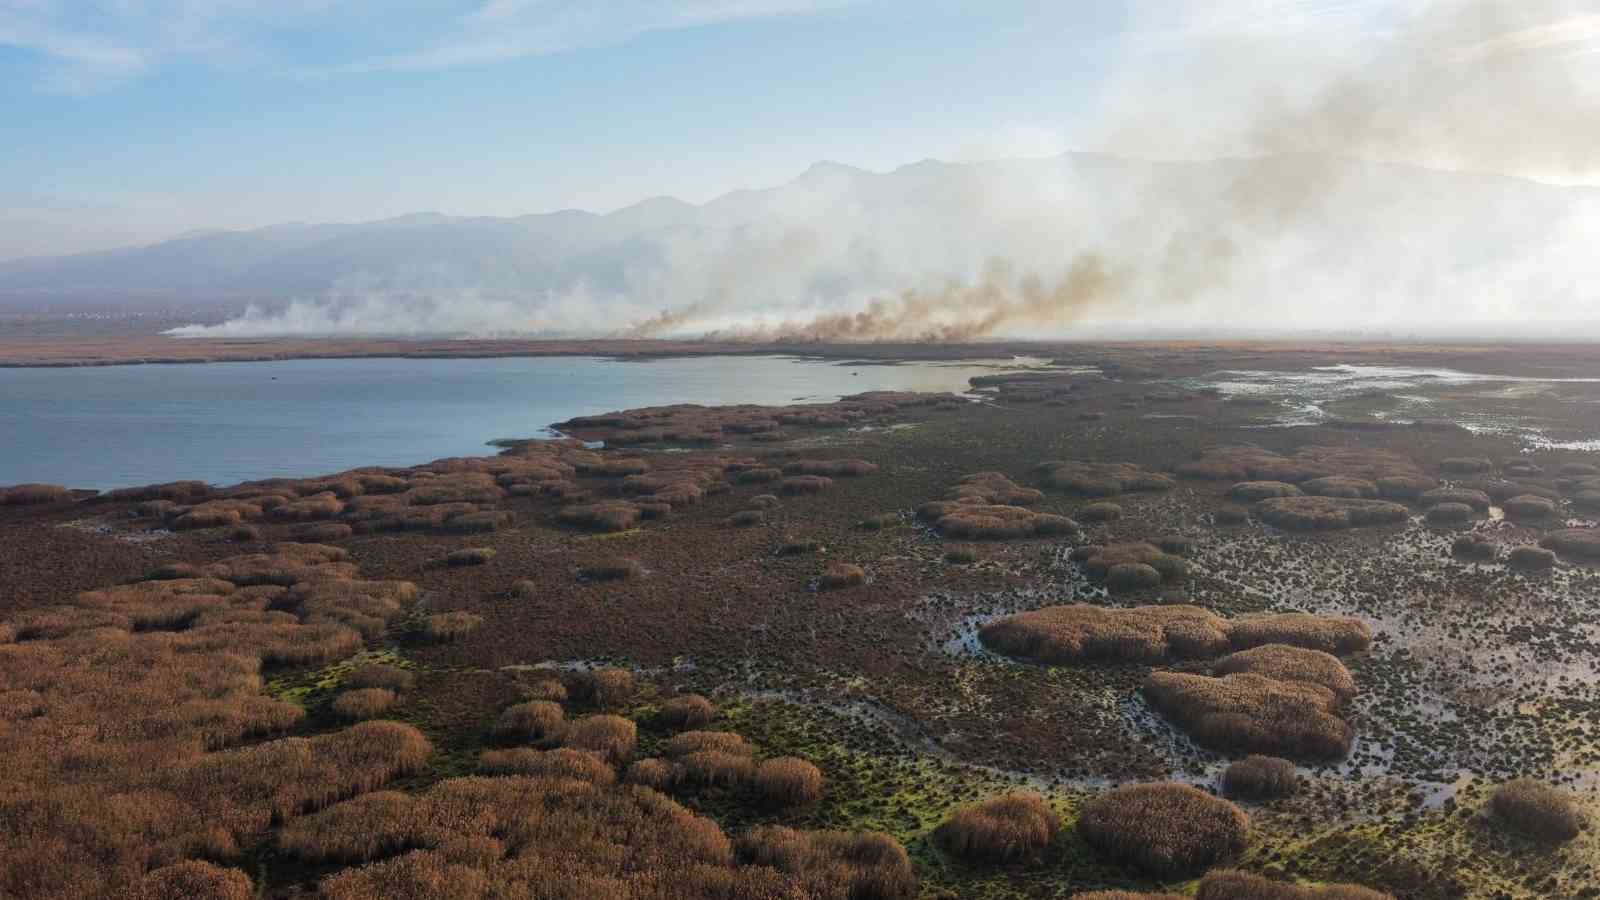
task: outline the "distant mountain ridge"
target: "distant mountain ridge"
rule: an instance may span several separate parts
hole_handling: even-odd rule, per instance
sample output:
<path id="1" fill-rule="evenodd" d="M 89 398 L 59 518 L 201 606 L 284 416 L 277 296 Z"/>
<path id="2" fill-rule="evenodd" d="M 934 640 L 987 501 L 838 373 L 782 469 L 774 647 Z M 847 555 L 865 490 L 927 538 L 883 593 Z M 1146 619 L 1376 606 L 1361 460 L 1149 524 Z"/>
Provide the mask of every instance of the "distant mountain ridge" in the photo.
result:
<path id="1" fill-rule="evenodd" d="M 1309 282 L 1334 282 L 1347 292 L 1387 273 L 1416 280 L 1436 272 L 1475 279 L 1594 236 L 1590 224 L 1600 222 L 1600 189 L 1558 187 L 1504 176 L 1444 172 L 1409 166 L 1311 158 L 1152 163 L 1085 152 L 1043 159 L 964 163 L 924 160 L 882 174 L 821 162 L 779 187 L 731 192 L 701 205 L 658 196 L 606 214 L 567 210 L 513 217 L 460 217 L 426 212 L 354 224 L 285 224 L 244 231 L 200 231 L 149 246 L 0 262 L 0 309 L 167 304 L 280 306 L 294 300 L 347 304 L 388 295 L 485 298 L 523 312 L 566 304 L 620 304 L 635 312 L 709 302 L 712 306 L 814 309 L 936 277 L 969 277 L 997 255 L 1029 268 L 1064 264 L 1078 251 L 1109 248 L 1127 259 L 1173 257 L 1173 238 L 1227 225 L 1226 241 L 1248 249 L 1270 238 L 1278 277 L 1298 265 Z M 1571 277 L 1551 274 L 1563 290 L 1572 289 Z"/>

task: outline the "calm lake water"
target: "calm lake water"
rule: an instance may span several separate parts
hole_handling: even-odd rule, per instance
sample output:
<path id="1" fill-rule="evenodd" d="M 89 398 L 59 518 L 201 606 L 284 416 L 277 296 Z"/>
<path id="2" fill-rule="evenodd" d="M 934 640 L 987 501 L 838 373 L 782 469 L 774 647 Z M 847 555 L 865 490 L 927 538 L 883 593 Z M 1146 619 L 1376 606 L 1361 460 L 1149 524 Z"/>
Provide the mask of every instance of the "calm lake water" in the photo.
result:
<path id="1" fill-rule="evenodd" d="M 966 391 L 969 376 L 993 371 L 1001 363 L 854 365 L 779 357 L 698 357 L 641 362 L 578 358 L 292 360 L 276 362 L 0 370 L 0 484 L 40 481 L 98 490 L 196 477 L 218 485 L 276 476 L 309 476 L 369 465 L 406 466 L 449 456 L 491 454 L 490 439 L 541 435 L 546 426 L 579 415 L 667 403 L 772 404 L 830 400 L 869 390 Z"/>

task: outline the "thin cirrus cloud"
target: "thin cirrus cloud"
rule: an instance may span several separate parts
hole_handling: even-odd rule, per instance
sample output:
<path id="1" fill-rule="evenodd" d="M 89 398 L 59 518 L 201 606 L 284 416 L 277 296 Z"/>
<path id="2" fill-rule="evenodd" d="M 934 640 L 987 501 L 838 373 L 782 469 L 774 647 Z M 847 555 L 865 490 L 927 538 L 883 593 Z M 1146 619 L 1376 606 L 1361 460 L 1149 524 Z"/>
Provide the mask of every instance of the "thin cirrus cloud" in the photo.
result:
<path id="1" fill-rule="evenodd" d="M 53 93 L 87 94 L 113 88 L 177 62 L 196 62 L 217 67 L 261 69 L 279 74 L 306 75 L 436 69 L 487 64 L 625 42 L 641 34 L 784 16 L 805 16 L 871 0 L 487 0 L 462 11 L 438 0 L 417 0 L 388 4 L 370 0 L 142 0 L 0 0 L 0 49 L 20 50 L 33 66 L 36 88 Z M 373 35 L 394 30 L 406 35 L 383 47 Z"/>

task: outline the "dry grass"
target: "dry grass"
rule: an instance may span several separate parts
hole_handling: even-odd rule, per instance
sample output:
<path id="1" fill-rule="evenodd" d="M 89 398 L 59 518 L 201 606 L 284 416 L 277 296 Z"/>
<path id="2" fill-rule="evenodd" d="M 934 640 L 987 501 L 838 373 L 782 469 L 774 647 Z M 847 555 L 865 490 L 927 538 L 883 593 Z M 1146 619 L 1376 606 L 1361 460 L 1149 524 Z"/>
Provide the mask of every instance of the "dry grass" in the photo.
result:
<path id="1" fill-rule="evenodd" d="M 847 563 L 837 562 L 829 565 L 820 576 L 818 582 L 819 587 L 824 590 L 834 590 L 860 586 L 866 583 L 865 571 L 859 566 Z"/>
<path id="2" fill-rule="evenodd" d="M 1094 578 L 1109 580 L 1113 570 L 1119 566 L 1132 565 L 1141 565 L 1155 570 L 1161 580 L 1177 581 L 1187 576 L 1188 564 L 1180 557 L 1166 552 L 1150 544 L 1140 542 L 1076 548 L 1072 557 L 1081 564 L 1087 574 Z"/>
<path id="3" fill-rule="evenodd" d="M 1264 877 L 1239 871 L 1215 870 L 1206 874 L 1199 884 L 1194 900 L 1395 900 L 1392 895 L 1351 884 L 1301 885 L 1270 880 Z"/>
<path id="4" fill-rule="evenodd" d="M 1236 806 L 1184 784 L 1167 783 L 1130 786 L 1107 791 L 1084 804 L 1076 828 L 1085 841 L 1109 858 L 1159 876 L 1182 876 L 1208 867 L 1243 852 L 1249 836 L 1249 817 Z"/>
<path id="5" fill-rule="evenodd" d="M 1027 792 L 1014 792 L 958 809 L 936 830 L 936 838 L 947 851 L 959 857 L 997 862 L 1037 862 L 1061 825 L 1058 816 L 1038 794 Z"/>
<path id="6" fill-rule="evenodd" d="M 1250 755 L 1229 765 L 1222 775 L 1223 792 L 1228 796 L 1255 801 L 1275 799 L 1290 796 L 1296 793 L 1299 787 L 1298 771 L 1293 763 L 1282 758 L 1259 755 Z"/>
<path id="7" fill-rule="evenodd" d="M 672 786 L 674 775 L 674 768 L 672 763 L 660 758 L 648 758 L 633 762 L 628 768 L 625 777 L 626 783 L 648 787 L 655 790 L 666 791 Z"/>
<path id="8" fill-rule="evenodd" d="M 1515 831 L 1541 841 L 1558 842 L 1570 840 L 1578 835 L 1583 825 L 1583 819 L 1576 804 L 1570 795 L 1542 782 L 1531 779 L 1519 779 L 1498 786 L 1490 798 L 1489 809 L 1497 818 Z"/>
<path id="9" fill-rule="evenodd" d="M 515 748 L 503 750 L 490 750 L 480 753 L 479 769 L 489 775 L 519 775 L 547 778 L 573 779 L 597 785 L 609 785 L 616 781 L 615 769 L 594 754 L 566 748 L 543 751 L 530 748 Z"/>
<path id="10" fill-rule="evenodd" d="M 1328 690 L 1341 700 L 1349 700 L 1356 695 L 1356 686 L 1353 676 L 1338 658 L 1326 652 L 1279 644 L 1267 644 L 1231 654 L 1217 661 L 1213 670 L 1216 675 L 1251 673 L 1281 681 L 1305 682 L 1318 685 Z"/>
<path id="11" fill-rule="evenodd" d="M 1330 760 L 1347 756 L 1354 735 L 1350 725 L 1335 714 L 1339 700 L 1332 691 L 1312 683 L 1281 681 L 1255 674 L 1234 674 L 1214 677 L 1174 672 L 1152 672 L 1141 689 L 1151 705 L 1184 729 L 1201 745 L 1220 752 L 1274 755 L 1297 759 Z"/>
<path id="12" fill-rule="evenodd" d="M 1053 664 L 1073 664 L 1087 662 L 1157 662 L 1172 658 L 1200 658 L 1218 655 L 1230 648 L 1228 622 L 1201 608 L 1187 605 L 1146 606 L 1123 610 L 1083 604 L 1047 607 L 1002 618 L 984 626 L 978 634 L 985 645 L 1008 655 Z"/>
<path id="13" fill-rule="evenodd" d="M 1123 511 L 1121 506 L 1115 503 L 1104 501 L 1089 504 L 1078 509 L 1074 514 L 1078 520 L 1097 523 L 1114 521 L 1121 518 Z"/>
<path id="14" fill-rule="evenodd" d="M 331 707 L 334 713 L 342 718 L 350 720 L 361 720 L 377 718 L 389 710 L 397 701 L 397 695 L 389 689 L 375 687 L 371 688 L 358 688 L 342 692 L 333 700 Z"/>
<path id="15" fill-rule="evenodd" d="M 422 622 L 422 634 L 426 639 L 436 642 L 447 642 L 456 640 L 474 632 L 483 624 L 483 618 L 478 615 L 462 611 L 452 611 L 426 616 Z"/>
<path id="16" fill-rule="evenodd" d="M 657 717 L 660 722 L 670 728 L 677 729 L 688 729 L 699 728 L 711 722 L 717 714 L 717 708 L 704 696 L 697 694 L 684 694 L 670 699 L 663 703 Z"/>
<path id="17" fill-rule="evenodd" d="M 292 533 L 295 540 L 314 542 L 328 542 L 349 538 L 353 533 L 351 526 L 343 523 L 333 522 L 324 522 L 298 526 Z"/>
<path id="18" fill-rule="evenodd" d="M 511 706 L 502 711 L 493 728 L 495 736 L 502 739 L 522 741 L 535 741 L 558 735 L 565 724 L 564 711 L 558 703 L 546 700 L 532 700 Z"/>
<path id="19" fill-rule="evenodd" d="M 674 760 L 672 782 L 674 788 L 741 788 L 751 782 L 756 771 L 755 763 L 748 756 L 711 750 L 683 754 Z"/>
<path id="20" fill-rule="evenodd" d="M 63 486 L 49 484 L 29 483 L 0 488 L 0 506 L 27 506 L 60 503 L 69 501 L 73 498 L 70 490 Z"/>
<path id="21" fill-rule="evenodd" d="M 574 681 L 576 698 L 589 700 L 601 708 L 613 709 L 626 705 L 635 695 L 638 689 L 637 680 L 633 673 L 627 669 L 608 667 L 581 673 Z"/>
<path id="22" fill-rule="evenodd" d="M 633 722 L 619 716 L 603 714 L 582 717 L 569 723 L 558 736 L 562 746 L 601 755 L 614 765 L 626 763 L 633 752 L 637 742 L 637 729 Z"/>
<path id="23" fill-rule="evenodd" d="M 336 517 L 344 511 L 345 504 L 331 492 L 301 498 L 275 507 L 270 512 L 271 518 L 287 521 L 305 521 L 331 519 Z"/>

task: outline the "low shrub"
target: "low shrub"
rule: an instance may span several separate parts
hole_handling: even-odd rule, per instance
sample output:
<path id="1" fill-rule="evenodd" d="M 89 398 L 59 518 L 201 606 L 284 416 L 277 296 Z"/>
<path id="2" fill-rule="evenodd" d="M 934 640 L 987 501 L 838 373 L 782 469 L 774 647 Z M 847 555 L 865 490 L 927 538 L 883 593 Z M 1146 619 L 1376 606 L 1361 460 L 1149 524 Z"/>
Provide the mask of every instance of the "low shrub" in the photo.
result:
<path id="1" fill-rule="evenodd" d="M 593 560 L 580 566 L 579 577 L 585 581 L 604 582 L 626 580 L 638 577 L 643 574 L 644 568 L 638 560 L 622 557 L 613 557 Z"/>
<path id="2" fill-rule="evenodd" d="M 1326 652 L 1279 644 L 1266 644 L 1231 654 L 1218 660 L 1212 669 L 1216 675 L 1251 673 L 1282 681 L 1305 682 L 1322 686 L 1344 701 L 1356 696 L 1356 685 L 1351 673 L 1338 658 Z"/>
<path id="3" fill-rule="evenodd" d="M 758 826 L 742 834 L 734 846 L 740 861 L 752 866 L 766 866 L 798 879 L 803 896 L 844 897 L 850 900 L 906 900 L 915 895 L 917 884 L 914 868 L 903 846 L 891 836 L 877 832 L 801 831 L 780 826 Z"/>
<path id="4" fill-rule="evenodd" d="M 1300 488 L 1304 493 L 1316 496 L 1355 499 L 1372 499 L 1378 497 L 1380 492 L 1378 486 L 1373 482 L 1366 479 L 1343 476 L 1326 476 L 1301 482 Z"/>
<path id="5" fill-rule="evenodd" d="M 1124 593 L 1160 587 L 1163 579 L 1161 573 L 1152 566 L 1142 563 L 1118 563 L 1109 568 L 1104 579 L 1108 589 L 1115 593 Z"/>
<path id="6" fill-rule="evenodd" d="M 783 474 L 793 476 L 858 477 L 872 474 L 878 471 L 878 466 L 868 461 L 857 459 L 841 459 L 839 460 L 798 460 L 784 465 Z"/>
<path id="7" fill-rule="evenodd" d="M 1046 607 L 998 619 L 980 628 L 979 639 L 987 646 L 1007 655 L 1052 664 L 1071 664 L 1083 662 L 1157 662 L 1172 658 L 1194 658 L 1215 656 L 1230 648 L 1228 623 L 1203 608 L 1186 605 L 1145 606 L 1119 610 L 1084 603 Z"/>
<path id="8" fill-rule="evenodd" d="M 1165 492 L 1173 487 L 1172 479 L 1164 475 L 1148 471 L 1130 463 L 1067 461 L 1046 461 L 1035 467 L 1045 485 L 1085 496 L 1098 497 L 1114 496 L 1124 493 L 1149 492 Z"/>
<path id="9" fill-rule="evenodd" d="M 579 698 L 590 700 L 596 705 L 603 708 L 615 708 L 626 704 L 637 692 L 637 681 L 633 673 L 627 669 L 608 667 L 581 673 L 577 680 Z"/>
<path id="10" fill-rule="evenodd" d="M 1175 581 L 1186 577 L 1188 568 L 1186 561 L 1178 556 L 1169 554 L 1150 544 L 1140 542 L 1095 546 L 1081 547 L 1074 550 L 1071 556 L 1075 561 L 1080 563 L 1087 574 L 1096 579 L 1109 579 L 1113 569 L 1125 565 L 1142 565 L 1154 569 L 1162 579 Z"/>
<path id="11" fill-rule="evenodd" d="M 831 487 L 833 482 L 830 477 L 815 475 L 797 475 L 783 478 L 779 483 L 779 493 L 786 495 L 812 494 L 821 492 Z"/>
<path id="12" fill-rule="evenodd" d="M 1410 501 L 1416 500 L 1429 491 L 1435 489 L 1438 484 L 1436 480 L 1425 476 L 1415 475 L 1391 475 L 1378 478 L 1375 483 L 1380 496 L 1387 499 Z"/>
<path id="13" fill-rule="evenodd" d="M 397 701 L 396 694 L 390 689 L 378 687 L 358 688 L 341 692 L 332 702 L 331 707 L 334 713 L 340 717 L 349 720 L 362 720 L 376 718 L 389 710 Z"/>
<path id="14" fill-rule="evenodd" d="M 486 564 L 498 554 L 494 548 L 465 548 L 456 550 L 449 553 L 442 559 L 445 566 L 456 567 L 474 566 Z"/>
<path id="15" fill-rule="evenodd" d="M 1214 870 L 1202 878 L 1194 900 L 1395 900 L 1392 895 L 1351 884 L 1327 884 L 1312 886 L 1275 881 L 1261 876 L 1238 871 Z"/>
<path id="16" fill-rule="evenodd" d="M 1239 617 L 1228 622 L 1229 639 L 1234 649 L 1246 649 L 1266 644 L 1281 644 L 1321 651 L 1336 655 L 1344 655 L 1365 650 L 1371 645 L 1371 631 L 1365 623 L 1355 617 L 1321 616 L 1304 613 L 1280 613 Z"/>
<path id="17" fill-rule="evenodd" d="M 1090 522 L 1110 522 L 1121 518 L 1123 511 L 1121 506 L 1115 503 L 1101 501 L 1089 504 L 1076 510 L 1075 515 L 1078 520 Z"/>
<path id="18" fill-rule="evenodd" d="M 824 590 L 834 590 L 865 585 L 866 577 L 865 571 L 859 566 L 847 563 L 837 562 L 829 565 L 823 572 L 819 578 L 819 587 Z"/>
<path id="19" fill-rule="evenodd" d="M 1485 536 L 1473 534 L 1460 536 L 1452 543 L 1452 554 L 1459 558 L 1472 561 L 1492 561 L 1498 557 L 1498 550 L 1495 544 Z"/>
<path id="20" fill-rule="evenodd" d="M 697 752 L 715 752 L 748 757 L 753 753 L 753 748 L 737 733 L 721 731 L 687 731 L 674 736 L 664 743 L 662 750 L 663 755 L 670 758 L 676 758 Z"/>
<path id="21" fill-rule="evenodd" d="M 626 762 L 633 752 L 637 741 L 637 729 L 633 722 L 619 716 L 604 714 L 596 714 L 574 720 L 564 729 L 559 737 L 562 746 L 600 754 L 615 766 Z"/>
<path id="22" fill-rule="evenodd" d="M 1029 538 L 1039 536 L 1073 534 L 1079 530 L 1077 523 L 1067 517 L 1036 512 L 1019 507 L 963 504 L 957 501 L 937 501 L 923 505 L 918 511 L 919 516 L 933 520 L 941 533 L 948 537 L 972 540 L 999 540 Z"/>
<path id="23" fill-rule="evenodd" d="M 1153 672 L 1146 680 L 1141 691 L 1153 707 L 1186 731 L 1202 746 L 1224 753 L 1254 753 L 1312 760 L 1331 760 L 1347 756 L 1354 736 L 1352 727 L 1335 713 L 1339 700 L 1333 692 L 1313 683 L 1281 681 L 1247 672 L 1214 677 L 1176 672 Z"/>
<path id="24" fill-rule="evenodd" d="M 451 517 L 444 522 L 446 530 L 462 534 L 487 533 L 510 527 L 514 522 L 514 514 L 503 510 L 481 510 Z"/>
<path id="25" fill-rule="evenodd" d="M 1238 806 L 1177 782 L 1122 787 L 1101 793 L 1083 805 L 1076 829 L 1089 845 L 1112 860 L 1161 877 L 1185 876 L 1241 853 L 1249 837 L 1249 818 Z"/>
<path id="26" fill-rule="evenodd" d="M 295 540 L 313 542 L 326 542 L 346 539 L 352 536 L 353 530 L 350 525 L 337 522 L 323 522 L 304 525 L 296 527 L 292 533 Z"/>
<path id="27" fill-rule="evenodd" d="M 1508 556 L 1508 565 L 1515 569 L 1532 572 L 1547 571 L 1552 570 L 1556 563 L 1556 553 L 1550 550 L 1532 546 L 1520 546 L 1512 549 Z"/>
<path id="28" fill-rule="evenodd" d="M 958 547 L 950 547 L 943 556 L 946 562 L 959 565 L 971 564 L 978 561 L 980 556 L 977 550 L 972 547 Z"/>
<path id="29" fill-rule="evenodd" d="M 383 688 L 398 692 L 410 690 L 414 683 L 414 676 L 411 672 L 393 665 L 378 663 L 365 663 L 348 672 L 342 683 L 349 688 Z"/>
<path id="30" fill-rule="evenodd" d="M 1505 500 L 1502 505 L 1506 516 L 1513 521 L 1545 521 L 1557 516 L 1558 508 L 1556 503 L 1543 497 L 1529 494 L 1523 494 Z"/>
<path id="31" fill-rule="evenodd" d="M 1284 497 L 1297 497 L 1303 494 L 1300 488 L 1288 483 L 1273 481 L 1258 481 L 1254 482 L 1242 482 L 1234 485 L 1229 492 L 1233 499 L 1245 502 L 1255 502 L 1266 499 Z"/>
<path id="32" fill-rule="evenodd" d="M 1288 530 L 1315 531 L 1386 525 L 1407 521 L 1410 514 L 1405 506 L 1390 501 L 1307 496 L 1266 499 L 1257 505 L 1257 513 L 1261 520 L 1271 525 Z"/>
<path id="33" fill-rule="evenodd" d="M 672 786 L 674 778 L 674 768 L 672 763 L 659 758 L 648 758 L 633 762 L 627 769 L 624 779 L 628 784 L 638 785 L 665 792 Z"/>
<path id="34" fill-rule="evenodd" d="M 1436 488 L 1425 492 L 1419 496 L 1418 501 L 1425 508 L 1445 503 L 1453 503 L 1466 505 L 1477 511 L 1486 511 L 1492 504 L 1492 500 L 1486 492 L 1465 488 L 1455 487 L 1453 488 Z"/>
<path id="35" fill-rule="evenodd" d="M 958 857 L 996 862 L 1037 862 L 1061 825 L 1058 817 L 1039 794 L 1028 792 L 1014 792 L 957 809 L 936 831 L 936 838 L 947 851 Z"/>
<path id="36" fill-rule="evenodd" d="M 1440 469 L 1445 472 L 1455 474 L 1475 474 L 1490 471 L 1494 468 L 1493 463 L 1488 459 L 1477 457 L 1453 457 L 1444 459 L 1440 463 Z"/>
<path id="37" fill-rule="evenodd" d="M 962 477 L 954 488 L 946 494 L 947 499 L 979 505 L 1029 506 L 1042 500 L 1044 495 L 1040 490 L 1019 486 L 1001 472 L 981 472 Z"/>
<path id="38" fill-rule="evenodd" d="M 426 616 L 422 621 L 422 633 L 427 639 L 438 642 L 454 641 L 475 631 L 484 623 L 481 616 L 463 611 L 453 611 Z"/>
<path id="39" fill-rule="evenodd" d="M 559 522 L 604 532 L 618 532 L 637 527 L 643 514 L 638 505 L 622 501 L 607 501 L 598 503 L 565 507 L 557 515 Z"/>
<path id="40" fill-rule="evenodd" d="M 1476 517 L 1477 511 L 1472 507 L 1466 504 L 1451 502 L 1435 504 L 1427 510 L 1425 517 L 1427 523 L 1431 525 L 1446 526 L 1466 525 L 1472 523 Z"/>
<path id="41" fill-rule="evenodd" d="M 717 714 L 717 709 L 707 698 L 698 694 L 683 694 L 663 702 L 657 718 L 668 727 L 676 729 L 698 728 L 711 722 Z"/>
<path id="42" fill-rule="evenodd" d="M 608 785 L 616 782 L 616 773 L 612 767 L 597 756 L 587 752 L 565 748 L 543 751 L 531 748 L 521 747 L 508 749 L 483 751 L 479 757 L 479 769 L 489 775 L 518 775 L 545 778 L 569 778 L 597 785 Z"/>
<path id="43" fill-rule="evenodd" d="M 72 500 L 71 490 L 63 486 L 49 484 L 29 483 L 0 488 L 0 506 L 27 506 L 63 503 Z"/>
<path id="44" fill-rule="evenodd" d="M 250 878 L 240 869 L 223 867 L 201 860 L 186 860 L 151 870 L 140 881 L 130 900 L 239 900 L 251 900 L 255 894 Z"/>
<path id="45" fill-rule="evenodd" d="M 1277 799 L 1295 794 L 1299 787 L 1299 776 L 1296 766 L 1287 759 L 1260 755 L 1250 755 L 1230 764 L 1224 772 L 1222 778 L 1222 788 L 1226 796 L 1255 801 Z"/>
<path id="46" fill-rule="evenodd" d="M 1578 835 L 1583 823 L 1578 807 L 1570 795 L 1542 782 L 1531 779 L 1518 779 L 1501 785 L 1494 790 L 1489 802 L 1489 810 L 1501 821 L 1517 832 L 1541 841 L 1558 842 L 1570 840 Z"/>
<path id="47" fill-rule="evenodd" d="M 1554 531 L 1544 536 L 1540 542 L 1540 546 L 1570 559 L 1586 561 L 1600 561 L 1600 529 L 1592 528 L 1572 528 Z"/>
<path id="48" fill-rule="evenodd" d="M 564 711 L 558 703 L 546 700 L 533 700 L 513 705 L 502 711 L 493 728 L 496 737 L 507 740 L 534 741 L 557 736 L 564 725 Z"/>
<path id="49" fill-rule="evenodd" d="M 752 782 L 764 802 L 774 807 L 792 807 L 810 804 L 819 800 L 822 795 L 824 779 L 820 770 L 809 761 L 792 757 L 779 757 L 763 761 L 755 770 Z"/>

